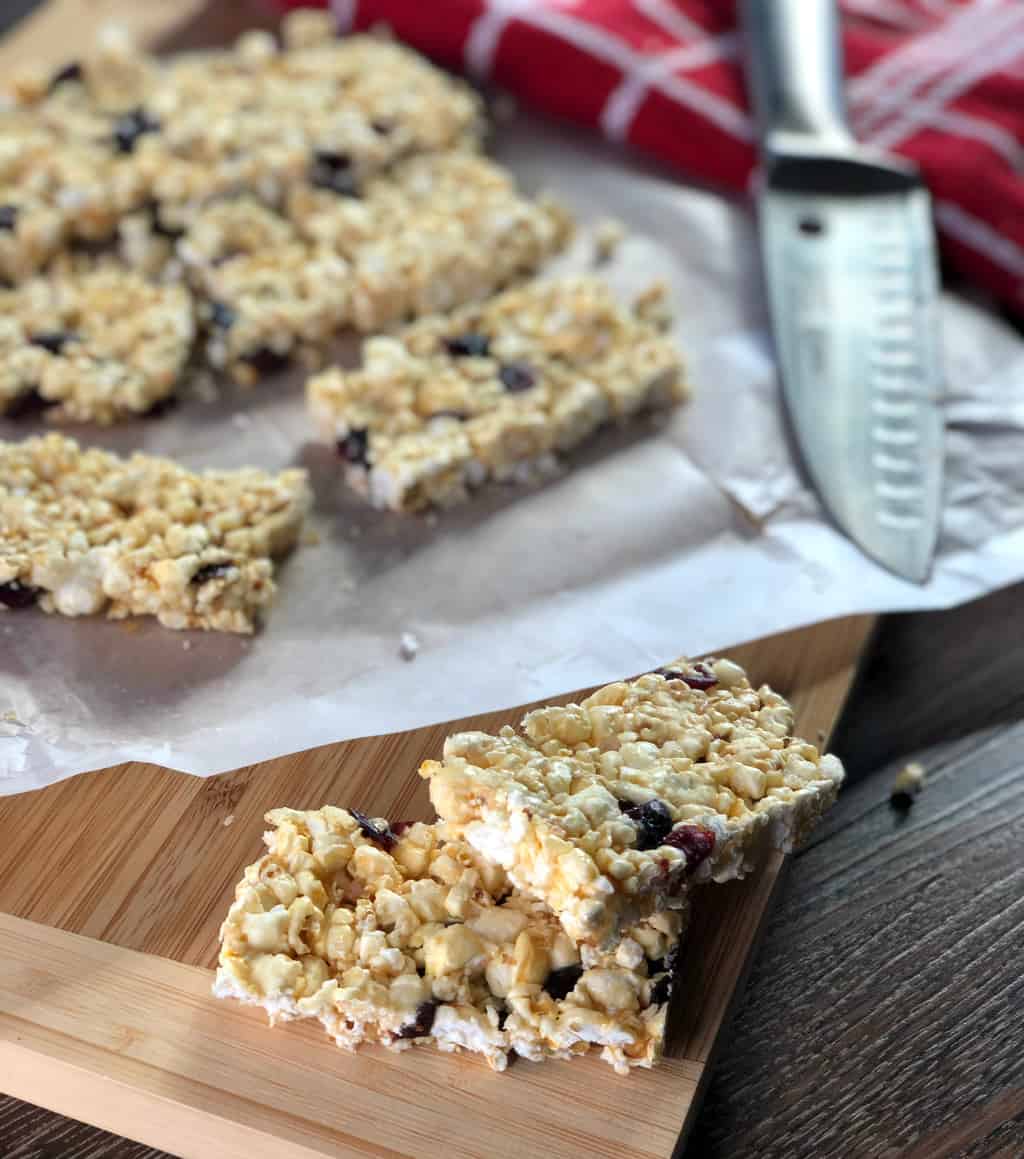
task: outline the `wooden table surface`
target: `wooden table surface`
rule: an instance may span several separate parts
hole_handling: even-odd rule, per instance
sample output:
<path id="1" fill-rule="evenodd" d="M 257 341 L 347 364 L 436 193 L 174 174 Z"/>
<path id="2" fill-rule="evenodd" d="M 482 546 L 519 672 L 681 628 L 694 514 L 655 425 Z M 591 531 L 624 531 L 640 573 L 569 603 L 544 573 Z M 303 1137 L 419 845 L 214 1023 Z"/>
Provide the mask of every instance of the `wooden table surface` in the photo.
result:
<path id="1" fill-rule="evenodd" d="M 849 771 L 849 782 L 832 814 L 809 847 L 795 857 L 743 999 L 736 1012 L 685 1159 L 826 1159 L 982 1159 L 1022 1159 L 1024 1141 L 1024 595 L 1024 584 L 951 612 L 885 617 L 833 744 Z M 164 1154 L 0 1095 L 0 1159 L 164 1159 Z M 906 817 L 893 812 L 887 801 L 894 773 L 909 759 L 921 760 L 930 774 L 926 788 Z M 34 5 L 32 0 L 13 0 L 0 6 L 0 31 Z"/>
<path id="2" fill-rule="evenodd" d="M 833 812 L 808 848 L 795 856 L 744 997 L 734 1017 L 685 1159 L 982 1159 L 1021 1159 L 1024 1149 L 1024 584 L 950 612 L 884 618 L 833 745 L 847 765 L 850 780 Z M 10 1099 L 0 1099 L 1 1159 L 164 1159 L 160 1153 Z M 887 800 L 893 775 L 909 759 L 921 760 L 930 774 L 924 790 L 906 817 L 892 811 Z"/>

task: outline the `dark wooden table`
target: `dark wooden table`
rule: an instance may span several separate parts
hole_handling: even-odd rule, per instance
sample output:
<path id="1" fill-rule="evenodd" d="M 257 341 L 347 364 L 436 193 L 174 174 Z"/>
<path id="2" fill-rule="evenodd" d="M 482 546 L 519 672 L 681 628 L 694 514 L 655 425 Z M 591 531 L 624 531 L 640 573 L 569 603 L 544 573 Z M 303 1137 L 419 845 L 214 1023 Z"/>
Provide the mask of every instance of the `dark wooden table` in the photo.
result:
<path id="1" fill-rule="evenodd" d="M 838 804 L 809 847 L 795 858 L 744 995 L 726 1036 L 700 1118 L 686 1148 L 685 1159 L 1022 1159 L 1024 1155 L 1024 590 L 1023 584 L 951 612 L 885 617 L 832 745 L 845 762 L 850 778 Z M 0 1095 L 0 1159 L 170 1159 L 160 1152 Z M 927 786 L 907 815 L 890 809 L 890 782 L 903 762 L 919 759 L 929 772 Z M 39 1 L 7 0 L 0 7 L 0 34 Z"/>
<path id="2" fill-rule="evenodd" d="M 685 1159 L 979 1159 L 1024 1157 L 1024 588 L 1023 584 L 950 612 L 885 617 L 833 743 L 849 771 L 849 782 L 827 822 L 793 863 L 742 1001 L 732 1021 Z M 0 1159 L 165 1159 L 164 1154 L 10 1099 L 0 1098 Z M 927 785 L 907 815 L 892 811 L 887 797 L 894 774 L 909 759 L 919 759 L 929 771 Z"/>

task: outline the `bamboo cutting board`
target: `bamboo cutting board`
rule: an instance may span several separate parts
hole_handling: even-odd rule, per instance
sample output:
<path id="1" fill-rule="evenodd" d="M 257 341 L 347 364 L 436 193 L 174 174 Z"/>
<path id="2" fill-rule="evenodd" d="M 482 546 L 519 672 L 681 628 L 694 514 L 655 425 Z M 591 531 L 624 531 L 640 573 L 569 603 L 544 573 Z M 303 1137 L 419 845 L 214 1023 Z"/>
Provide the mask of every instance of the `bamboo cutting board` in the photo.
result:
<path id="1" fill-rule="evenodd" d="M 669 1157 L 696 1110 L 715 1043 L 749 963 L 784 862 L 776 856 L 757 879 L 705 891 L 698 901 L 672 1017 L 669 1056 L 660 1067 L 622 1079 L 596 1059 L 536 1065 L 520 1063 L 498 1076 L 477 1060 L 420 1048 L 397 1055 L 374 1047 L 350 1057 L 331 1045 L 319 1026 L 294 1024 L 270 1032 L 261 1013 L 209 997 L 219 927 L 242 867 L 260 855 L 264 811 L 278 805 L 307 809 L 334 802 L 405 820 L 430 817 L 425 788 L 415 773 L 420 760 L 439 754 L 442 738 L 453 726 L 491 729 L 518 719 L 527 705 L 458 722 L 319 748 L 204 780 L 150 765 L 129 764 L 72 779 L 36 793 L 0 799 L 0 1088 L 11 1094 L 191 1159 L 304 1159 L 345 1156 L 410 1157 L 442 1152 L 451 1159 L 587 1156 L 644 1159 Z M 60 64 L 103 20 L 119 19 L 144 40 L 186 46 L 215 42 L 252 23 L 266 23 L 268 8 L 256 0 L 233 3 L 132 4 L 127 0 L 51 0 L 0 45 L 0 66 L 33 57 Z M 852 680 L 873 621 L 864 616 L 803 629 L 731 651 L 757 681 L 767 681 L 794 700 L 800 732 L 814 740 L 828 734 Z M 666 641 L 665 659 L 686 648 L 686 641 Z"/>
<path id="2" fill-rule="evenodd" d="M 521 1159 L 526 1156 L 668 1159 L 698 1105 L 715 1043 L 747 968 L 785 859 L 776 856 L 755 879 L 701 891 L 677 989 L 667 1059 L 656 1069 L 621 1078 L 598 1059 L 516 1066 L 498 1076 L 473 1056 L 452 1057 L 424 1047 L 398 1054 L 372 1047 L 350 1057 L 331 1045 L 319 1026 L 295 1024 L 268 1031 L 262 1012 L 209 997 L 219 927 L 242 867 L 259 856 L 264 811 L 280 804 L 304 809 L 337 802 L 394 818 L 427 819 L 431 813 L 417 763 L 439 753 L 443 737 L 453 727 L 495 728 L 520 717 L 525 706 L 405 733 L 326 746 L 204 780 L 148 765 L 130 764 L 71 779 L 38 792 L 0 800 L 0 1089 L 190 1159 L 302 1159 L 349 1156 L 417 1157 L 441 1150 L 451 1159 Z M 813 739 L 829 732 L 852 680 L 873 621 L 863 617 L 822 624 L 731 650 L 756 681 L 767 681 L 794 700 L 800 733 Z"/>

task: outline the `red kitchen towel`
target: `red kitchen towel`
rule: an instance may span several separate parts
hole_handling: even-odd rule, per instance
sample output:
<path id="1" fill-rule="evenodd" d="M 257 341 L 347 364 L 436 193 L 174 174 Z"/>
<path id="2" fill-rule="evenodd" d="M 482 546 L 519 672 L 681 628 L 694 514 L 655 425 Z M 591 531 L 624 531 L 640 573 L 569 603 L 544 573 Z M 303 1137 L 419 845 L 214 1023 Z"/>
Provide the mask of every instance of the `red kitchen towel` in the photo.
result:
<path id="1" fill-rule="evenodd" d="M 385 22 L 404 40 L 447 65 L 501 85 L 537 108 L 599 128 L 614 140 L 627 142 L 676 165 L 682 172 L 727 189 L 745 190 L 755 161 L 754 137 L 740 65 L 735 0 L 332 0 L 342 28 L 362 29 Z M 952 267 L 997 295 L 1011 312 L 1024 316 L 1024 0 L 843 0 L 843 31 L 850 119 L 858 139 L 917 161 L 932 191 L 943 250 Z"/>

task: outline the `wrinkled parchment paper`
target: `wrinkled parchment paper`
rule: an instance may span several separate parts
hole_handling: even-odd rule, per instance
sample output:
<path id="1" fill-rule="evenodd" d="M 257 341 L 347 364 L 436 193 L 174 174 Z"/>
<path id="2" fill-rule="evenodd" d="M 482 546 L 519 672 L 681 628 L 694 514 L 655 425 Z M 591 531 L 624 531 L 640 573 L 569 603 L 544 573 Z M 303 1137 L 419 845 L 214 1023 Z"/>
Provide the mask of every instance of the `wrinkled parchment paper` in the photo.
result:
<path id="1" fill-rule="evenodd" d="M 679 341 L 688 358 L 695 397 L 667 422 L 609 433 L 574 457 L 570 471 L 534 490 L 494 488 L 462 508 L 423 520 L 370 511 L 341 485 L 333 452 L 315 443 L 303 409 L 301 374 L 274 379 L 249 392 L 226 388 L 213 400 L 192 399 L 165 417 L 112 431 L 83 430 L 78 437 L 118 449 L 172 454 L 191 466 L 306 465 L 318 497 L 312 523 L 320 542 L 300 549 L 280 571 L 280 598 L 264 630 L 251 639 L 168 631 L 152 623 L 50 618 L 34 609 L 0 616 L 0 794 L 21 791 L 132 758 L 205 775 L 323 743 L 406 728 L 555 694 L 657 665 L 682 652 L 697 653 L 848 613 L 950 606 L 1024 577 L 1024 342 L 981 310 L 950 298 L 943 305 L 948 377 L 948 492 L 937 566 L 926 588 L 903 582 L 871 562 L 830 526 L 794 462 L 770 353 L 752 223 L 744 209 L 624 159 L 588 137 L 521 119 L 499 128 L 497 151 L 531 189 L 550 188 L 574 206 L 584 223 L 613 214 L 632 231 L 608 272 L 626 294 L 661 276 L 672 284 Z M 404 633 L 419 641 L 414 660 L 399 656 Z M 570 260 L 585 265 L 592 248 L 583 236 Z M 0 423 L 2 437 L 22 438 L 26 427 Z"/>

